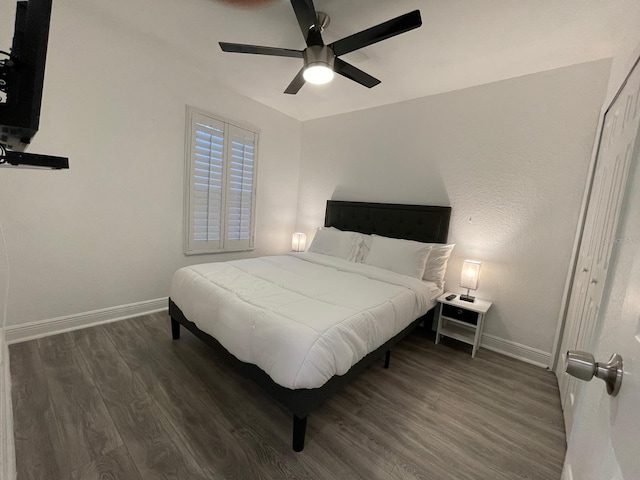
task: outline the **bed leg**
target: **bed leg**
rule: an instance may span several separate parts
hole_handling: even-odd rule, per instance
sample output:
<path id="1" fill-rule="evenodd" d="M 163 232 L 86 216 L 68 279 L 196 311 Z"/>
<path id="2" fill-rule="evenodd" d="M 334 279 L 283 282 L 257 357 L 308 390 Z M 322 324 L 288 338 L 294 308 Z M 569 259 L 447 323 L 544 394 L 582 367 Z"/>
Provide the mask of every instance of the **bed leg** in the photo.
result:
<path id="1" fill-rule="evenodd" d="M 307 420 L 308 416 L 300 418 L 294 414 L 293 417 L 293 433 L 292 444 L 294 452 L 300 452 L 303 450 L 304 446 L 305 437 Z"/>
<path id="2" fill-rule="evenodd" d="M 171 320 L 172 339 L 176 340 L 180 339 L 180 323 L 172 318 L 171 319 Z"/>
<path id="3" fill-rule="evenodd" d="M 391 355 L 391 351 L 390 349 L 386 351 L 385 358 L 384 368 L 387 369 L 389 368 Z"/>

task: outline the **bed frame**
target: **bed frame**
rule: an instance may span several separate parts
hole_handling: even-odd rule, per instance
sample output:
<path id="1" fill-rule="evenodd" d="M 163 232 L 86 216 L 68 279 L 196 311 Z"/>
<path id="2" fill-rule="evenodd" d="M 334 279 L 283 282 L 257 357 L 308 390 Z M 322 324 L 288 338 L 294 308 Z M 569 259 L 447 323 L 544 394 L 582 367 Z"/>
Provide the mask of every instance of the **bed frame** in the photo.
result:
<path id="1" fill-rule="evenodd" d="M 310 413 L 355 378 L 370 365 L 385 355 L 385 368 L 389 367 L 391 348 L 423 321 L 432 321 L 434 309 L 414 321 L 402 331 L 359 361 L 344 375 L 334 376 L 321 387 L 312 389 L 289 389 L 276 384 L 265 372 L 255 365 L 240 361 L 230 353 L 214 338 L 201 330 L 192 322 L 187 319 L 177 305 L 169 297 L 169 314 L 171 318 L 172 336 L 174 340 L 180 339 L 180 326 L 184 327 L 213 348 L 245 376 L 252 379 L 286 407 L 293 415 L 293 426 L 292 445 L 295 452 L 303 451 L 304 446 L 307 418 Z M 328 200 L 327 204 L 324 227 L 332 226 L 338 229 L 431 243 L 446 243 L 450 219 L 451 207 L 352 202 Z"/>

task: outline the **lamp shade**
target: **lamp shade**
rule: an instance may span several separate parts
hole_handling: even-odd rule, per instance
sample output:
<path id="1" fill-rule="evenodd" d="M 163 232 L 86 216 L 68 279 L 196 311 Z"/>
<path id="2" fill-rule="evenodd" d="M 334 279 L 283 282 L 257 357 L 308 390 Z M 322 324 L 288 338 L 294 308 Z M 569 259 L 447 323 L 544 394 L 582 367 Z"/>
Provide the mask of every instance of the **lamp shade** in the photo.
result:
<path id="1" fill-rule="evenodd" d="M 463 264 L 461 275 L 461 281 L 460 286 L 467 289 L 476 290 L 478 285 L 479 274 L 481 262 L 470 260 L 465 260 Z"/>
<path id="2" fill-rule="evenodd" d="M 292 250 L 296 252 L 300 252 L 305 250 L 306 248 L 306 235 L 305 233 L 295 232 L 297 233 L 293 233 L 292 240 Z"/>

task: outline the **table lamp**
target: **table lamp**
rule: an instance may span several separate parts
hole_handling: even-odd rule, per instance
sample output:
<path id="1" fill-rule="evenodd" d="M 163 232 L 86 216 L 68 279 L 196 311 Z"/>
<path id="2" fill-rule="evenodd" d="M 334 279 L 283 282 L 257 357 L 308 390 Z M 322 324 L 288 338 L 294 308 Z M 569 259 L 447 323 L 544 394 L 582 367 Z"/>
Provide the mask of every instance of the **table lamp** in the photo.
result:
<path id="1" fill-rule="evenodd" d="M 481 262 L 470 260 L 465 260 L 463 264 L 461 275 L 461 281 L 460 286 L 467 289 L 467 294 L 460 295 L 460 300 L 470 302 L 475 302 L 475 297 L 469 295 L 469 290 L 476 290 L 478 285 L 478 281 Z"/>
<path id="2" fill-rule="evenodd" d="M 306 235 L 305 233 L 295 232 L 297 233 L 293 233 L 292 240 L 292 250 L 296 252 L 301 252 L 305 250 L 306 246 Z"/>

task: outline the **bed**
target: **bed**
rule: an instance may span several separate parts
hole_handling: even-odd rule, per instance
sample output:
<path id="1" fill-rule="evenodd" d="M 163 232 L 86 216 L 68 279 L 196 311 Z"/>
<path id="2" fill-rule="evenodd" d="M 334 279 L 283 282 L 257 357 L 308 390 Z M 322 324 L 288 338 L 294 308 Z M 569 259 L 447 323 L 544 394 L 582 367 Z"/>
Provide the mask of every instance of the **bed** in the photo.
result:
<path id="1" fill-rule="evenodd" d="M 303 450 L 308 415 L 371 364 L 384 356 L 388 369 L 391 348 L 423 321 L 432 321 L 435 300 L 442 291 L 442 286 L 381 268 L 314 252 L 198 265 L 181 268 L 174 275 L 169 303 L 173 340 L 179 339 L 181 325 L 215 349 L 247 377 L 251 378 L 285 406 L 293 415 L 292 447 L 298 452 Z M 327 202 L 324 226 L 342 232 L 360 232 L 381 241 L 391 238 L 434 244 L 446 244 L 451 208 L 447 207 L 334 201 Z"/>

